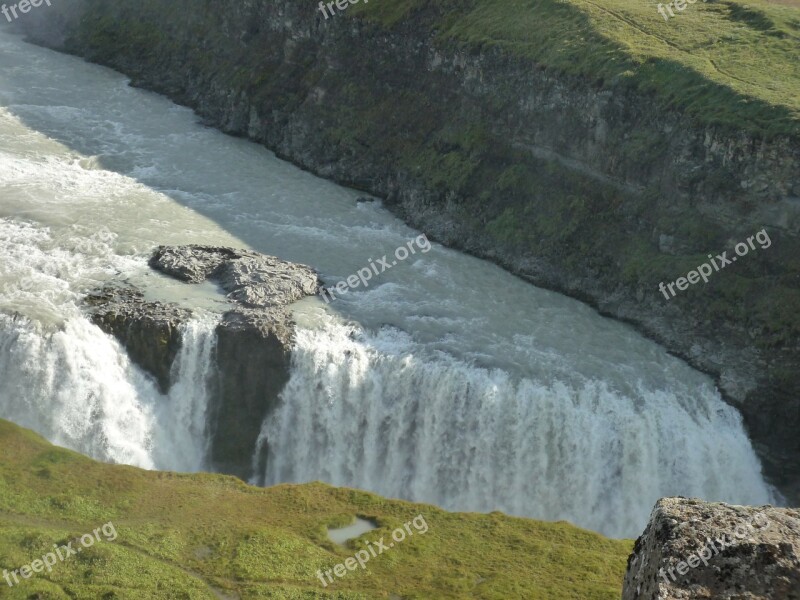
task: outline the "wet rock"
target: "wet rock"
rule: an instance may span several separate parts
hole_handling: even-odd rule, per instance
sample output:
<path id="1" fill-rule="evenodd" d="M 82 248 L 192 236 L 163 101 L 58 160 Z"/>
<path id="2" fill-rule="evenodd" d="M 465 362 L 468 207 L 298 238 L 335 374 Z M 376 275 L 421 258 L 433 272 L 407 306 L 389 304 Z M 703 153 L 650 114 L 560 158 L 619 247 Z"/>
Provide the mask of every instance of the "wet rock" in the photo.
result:
<path id="1" fill-rule="evenodd" d="M 281 392 L 289 379 L 294 325 L 287 311 L 282 308 L 256 310 L 244 308 L 226 313 L 217 330 L 216 375 L 214 400 L 211 404 L 209 423 L 212 442 L 209 459 L 212 468 L 216 471 L 235 475 L 246 480 L 252 476 L 252 458 L 264 418 L 276 407 Z"/>
<path id="2" fill-rule="evenodd" d="M 315 294 L 320 284 L 316 272 L 311 268 L 254 252 L 209 246 L 158 247 L 150 262 L 152 268 L 189 284 L 211 281 L 216 282 L 235 306 L 222 316 L 216 332 L 215 372 L 212 377 L 207 425 L 210 442 L 208 461 L 212 470 L 248 479 L 252 474 L 252 457 L 263 420 L 276 405 L 280 394 L 289 377 L 295 325 L 286 306 L 304 297 Z M 192 311 L 170 304 L 145 300 L 141 291 L 128 287 L 109 287 L 88 297 L 86 301 L 93 321 L 125 346 L 132 360 L 155 379 L 163 393 L 167 393 L 174 382 L 170 380 L 172 365 L 181 347 L 180 325 L 192 318 Z"/>
<path id="3" fill-rule="evenodd" d="M 622 600 L 800 600 L 800 511 L 770 507 L 747 507 L 678 498 L 664 498 L 657 503 L 644 533 L 637 541 L 629 559 Z"/>
<path id="4" fill-rule="evenodd" d="M 180 325 L 191 317 L 190 311 L 172 305 L 146 301 L 139 290 L 128 288 L 108 287 L 97 293 L 88 296 L 85 301 L 90 310 L 91 320 L 107 333 L 114 336 L 124 345 L 131 360 L 155 379 L 162 393 L 167 393 L 171 385 L 170 378 L 171 366 L 181 347 Z"/>
<path id="5" fill-rule="evenodd" d="M 218 283 L 228 294 L 228 298 L 242 305 L 250 307 L 285 306 L 306 296 L 315 294 L 319 284 L 316 272 L 309 267 L 254 252 L 221 247 L 191 245 L 175 247 L 160 247 L 151 258 L 150 265 L 154 269 L 188 283 L 197 283 L 208 280 Z"/>
<path id="6" fill-rule="evenodd" d="M 154 253 L 149 262 L 150 267 L 174 278 L 189 283 L 200 283 L 209 279 L 221 266 L 227 259 L 236 259 L 239 255 L 230 249 L 213 247 L 191 246 L 184 246 L 174 247 L 160 246 Z"/>

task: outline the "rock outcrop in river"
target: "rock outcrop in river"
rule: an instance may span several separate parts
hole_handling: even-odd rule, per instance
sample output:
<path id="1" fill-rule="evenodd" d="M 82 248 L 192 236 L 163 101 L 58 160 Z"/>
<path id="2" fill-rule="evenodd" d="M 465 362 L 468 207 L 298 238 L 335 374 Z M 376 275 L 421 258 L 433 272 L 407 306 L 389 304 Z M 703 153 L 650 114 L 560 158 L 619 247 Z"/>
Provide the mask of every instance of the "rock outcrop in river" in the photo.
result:
<path id="1" fill-rule="evenodd" d="M 149 262 L 152 268 L 189 284 L 212 281 L 219 285 L 231 303 L 217 327 L 216 370 L 209 409 L 210 445 L 209 463 L 213 470 L 247 479 L 252 473 L 251 460 L 263 419 L 275 405 L 289 375 L 294 324 L 286 307 L 301 298 L 315 294 L 319 286 L 317 275 L 311 268 L 254 252 L 207 246 L 160 247 Z M 191 311 L 172 304 L 146 300 L 142 291 L 127 287 L 109 287 L 87 298 L 93 321 L 123 344 L 132 360 L 155 379 L 163 393 L 171 387 L 171 368 L 181 346 L 179 326 L 193 315 Z"/>
<path id="2" fill-rule="evenodd" d="M 733 600 L 800 600 L 800 511 L 770 507 L 746 507 L 678 498 L 666 498 L 658 501 L 645 531 L 637 541 L 629 559 L 622 600 Z"/>
<path id="3" fill-rule="evenodd" d="M 130 287 L 108 287 L 87 297 L 86 302 L 91 309 L 93 322 L 107 333 L 114 336 L 123 343 L 131 360 L 155 379 L 162 393 L 166 393 L 171 385 L 170 370 L 181 346 L 180 324 L 191 318 L 191 311 L 173 305 L 147 301 L 141 291 Z"/>

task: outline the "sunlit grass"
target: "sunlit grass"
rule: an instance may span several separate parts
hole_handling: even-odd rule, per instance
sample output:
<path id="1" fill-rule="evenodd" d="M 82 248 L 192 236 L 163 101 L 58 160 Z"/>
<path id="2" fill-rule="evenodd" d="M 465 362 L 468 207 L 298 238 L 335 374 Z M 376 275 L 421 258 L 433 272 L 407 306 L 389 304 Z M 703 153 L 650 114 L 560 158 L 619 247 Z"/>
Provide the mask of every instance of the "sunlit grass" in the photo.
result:
<path id="1" fill-rule="evenodd" d="M 620 89 L 630 86 L 652 95 L 654 103 L 666 109 L 679 107 L 702 122 L 772 135 L 800 131 L 800 10 L 792 6 L 754 0 L 746 2 L 738 0 L 698 1 L 667 21 L 658 13 L 656 0 L 476 0 L 444 0 L 435 4 L 417 0 L 357 4 L 350 13 L 378 20 L 385 27 L 399 27 L 415 13 L 426 10 L 426 22 L 438 31 L 439 39 L 465 43 L 484 50 L 497 47 L 531 59 L 542 66 L 589 79 L 599 85 Z"/>
<path id="2" fill-rule="evenodd" d="M 618 598 L 631 542 L 611 540 L 565 523 L 545 523 L 494 514 L 487 515 L 448 513 L 435 507 L 385 499 L 372 494 L 314 483 L 258 489 L 226 476 L 160 473 L 98 463 L 72 452 L 52 447 L 33 433 L 0 420 L 0 569 L 16 569 L 49 552 L 53 544 L 84 534 L 111 520 L 120 536 L 113 542 L 99 542 L 91 549 L 14 588 L 0 587 L 0 598 L 27 599 L 39 592 L 44 599 L 91 598 L 214 598 L 228 593 L 233 598 L 329 598 L 346 599 L 399 598 L 434 599 L 479 598 L 502 600 L 510 598 L 577 600 Z M 317 579 L 316 569 L 328 569 L 352 555 L 365 540 L 376 540 L 422 513 L 431 529 L 408 539 L 326 589 Z M 342 548 L 327 539 L 327 526 L 346 524 L 357 515 L 373 519 L 381 527 Z"/>

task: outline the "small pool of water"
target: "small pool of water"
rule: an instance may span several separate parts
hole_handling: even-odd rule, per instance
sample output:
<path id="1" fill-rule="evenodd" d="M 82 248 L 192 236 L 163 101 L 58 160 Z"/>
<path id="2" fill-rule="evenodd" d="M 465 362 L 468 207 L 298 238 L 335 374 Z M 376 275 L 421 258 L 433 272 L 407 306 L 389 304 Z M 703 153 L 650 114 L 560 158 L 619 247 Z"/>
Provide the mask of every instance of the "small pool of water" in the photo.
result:
<path id="1" fill-rule="evenodd" d="M 377 529 L 377 525 L 371 521 L 359 518 L 356 518 L 354 523 L 343 528 L 335 529 L 328 529 L 328 537 L 334 542 L 340 545 L 344 545 L 348 541 L 357 538 L 366 533 Z"/>

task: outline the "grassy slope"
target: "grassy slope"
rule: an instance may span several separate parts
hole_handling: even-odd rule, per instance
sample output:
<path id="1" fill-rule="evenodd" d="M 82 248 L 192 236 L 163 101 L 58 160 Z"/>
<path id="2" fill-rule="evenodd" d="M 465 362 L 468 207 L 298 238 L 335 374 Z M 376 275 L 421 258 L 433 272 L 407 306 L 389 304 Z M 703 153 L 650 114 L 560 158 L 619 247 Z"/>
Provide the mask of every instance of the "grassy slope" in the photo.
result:
<path id="1" fill-rule="evenodd" d="M 160 473 L 98 463 L 73 452 L 51 446 L 35 434 L 0 419 L 0 571 L 31 563 L 54 547 L 113 520 L 119 535 L 115 543 L 102 542 L 12 590 L 0 578 L 0 598 L 20 599 L 171 598 L 336 598 L 340 599 L 393 598 L 577 599 L 584 600 L 618 598 L 631 542 L 610 540 L 564 523 L 544 523 L 505 516 L 449 513 L 434 507 L 384 499 L 368 493 L 316 484 L 257 489 L 225 476 Z M 341 549 L 326 539 L 326 525 L 344 525 L 357 514 L 376 519 L 382 530 L 363 535 L 359 543 L 374 541 L 421 513 L 427 518 L 429 533 L 411 538 L 369 562 L 366 571 L 352 572 L 325 591 L 314 573 L 351 557 L 360 543 Z"/>
<path id="2" fill-rule="evenodd" d="M 797 7 L 772 4 L 759 0 L 720 0 L 694 3 L 667 22 L 657 11 L 656 0 L 443 0 L 436 3 L 440 36 L 483 48 L 495 46 L 535 60 L 539 64 L 566 73 L 584 76 L 609 86 L 629 85 L 653 94 L 658 105 L 683 109 L 701 122 L 769 135 L 800 132 L 800 11 Z M 418 10 L 431 10 L 428 0 L 397 0 L 356 5 L 349 14 L 361 14 L 390 26 Z"/>

